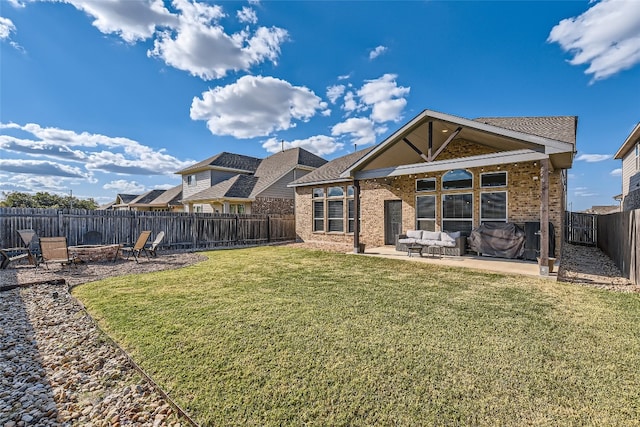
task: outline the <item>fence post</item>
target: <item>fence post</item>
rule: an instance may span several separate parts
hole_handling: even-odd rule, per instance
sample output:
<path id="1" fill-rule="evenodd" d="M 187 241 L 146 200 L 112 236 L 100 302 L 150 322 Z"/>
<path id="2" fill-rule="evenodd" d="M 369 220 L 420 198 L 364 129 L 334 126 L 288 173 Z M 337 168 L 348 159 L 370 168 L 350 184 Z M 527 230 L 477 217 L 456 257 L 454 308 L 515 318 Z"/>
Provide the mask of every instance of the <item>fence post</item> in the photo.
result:
<path id="1" fill-rule="evenodd" d="M 270 243 L 271 241 L 271 225 L 270 227 L 271 221 L 271 216 L 269 215 L 267 215 L 267 225 L 266 223 L 267 229 L 267 243 Z"/>

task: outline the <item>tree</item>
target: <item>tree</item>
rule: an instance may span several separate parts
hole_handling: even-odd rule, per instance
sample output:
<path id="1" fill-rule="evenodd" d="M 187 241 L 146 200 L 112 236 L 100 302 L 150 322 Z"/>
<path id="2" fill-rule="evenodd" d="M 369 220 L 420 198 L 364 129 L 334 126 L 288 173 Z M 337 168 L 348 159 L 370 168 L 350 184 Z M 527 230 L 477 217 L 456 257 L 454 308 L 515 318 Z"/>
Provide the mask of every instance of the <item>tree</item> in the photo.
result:
<path id="1" fill-rule="evenodd" d="M 38 192 L 34 195 L 18 192 L 3 192 L 4 200 L 0 202 L 0 207 L 44 208 L 70 208 L 94 210 L 99 206 L 93 198 L 85 199 L 79 199 L 73 196 L 62 196 L 45 192 Z"/>

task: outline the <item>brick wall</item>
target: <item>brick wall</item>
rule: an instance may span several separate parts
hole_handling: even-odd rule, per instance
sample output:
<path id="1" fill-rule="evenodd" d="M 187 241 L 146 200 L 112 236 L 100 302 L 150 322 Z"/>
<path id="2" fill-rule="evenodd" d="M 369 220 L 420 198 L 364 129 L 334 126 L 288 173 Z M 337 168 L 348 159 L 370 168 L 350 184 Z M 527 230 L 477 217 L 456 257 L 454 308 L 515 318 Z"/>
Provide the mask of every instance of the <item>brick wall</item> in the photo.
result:
<path id="1" fill-rule="evenodd" d="M 468 169 L 473 175 L 473 190 L 441 191 L 442 175 L 447 171 L 425 174 L 418 174 L 361 181 L 361 242 L 369 246 L 379 246 L 384 244 L 384 201 L 389 200 L 402 200 L 402 230 L 416 229 L 415 214 L 416 194 L 415 187 L 415 180 L 421 178 L 436 178 L 436 191 L 421 193 L 436 196 L 436 227 L 440 230 L 442 211 L 442 194 L 473 193 L 473 227 L 479 226 L 480 210 L 480 194 L 484 191 L 507 191 L 508 221 L 518 223 L 529 221 L 539 221 L 540 213 L 540 162 L 527 162 Z M 307 241 L 353 242 L 353 234 L 345 233 L 318 233 L 312 231 L 312 187 L 297 187 L 296 192 L 296 231 L 300 239 Z M 551 171 L 549 178 L 549 218 L 555 228 L 556 256 L 560 253 L 562 241 L 562 225 L 564 209 L 564 193 L 562 171 Z M 489 153 L 492 151 L 486 147 L 469 143 L 453 142 L 437 159 L 442 160 Z M 480 174 L 486 172 L 507 171 L 507 187 L 498 187 L 487 189 L 480 189 Z"/>

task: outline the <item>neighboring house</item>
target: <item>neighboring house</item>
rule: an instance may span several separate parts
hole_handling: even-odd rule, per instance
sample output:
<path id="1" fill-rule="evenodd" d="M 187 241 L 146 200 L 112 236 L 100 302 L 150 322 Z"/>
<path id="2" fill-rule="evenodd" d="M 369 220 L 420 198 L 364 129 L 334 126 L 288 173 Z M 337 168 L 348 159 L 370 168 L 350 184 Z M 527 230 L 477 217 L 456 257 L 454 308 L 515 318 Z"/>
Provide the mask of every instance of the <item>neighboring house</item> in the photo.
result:
<path id="1" fill-rule="evenodd" d="M 483 222 L 552 222 L 555 230 L 555 255 L 559 254 L 566 201 L 567 169 L 571 168 L 575 152 L 577 116 L 538 117 L 483 118 L 472 120 L 433 111 L 425 110 L 378 145 L 334 160 L 292 183 L 296 193 L 296 232 L 301 239 L 311 241 L 353 242 L 356 249 L 362 243 L 373 246 L 394 244 L 396 235 L 411 229 L 469 232 Z M 542 233 L 541 244 L 547 244 L 550 237 Z M 354 221 L 359 208 L 360 222 Z"/>
<path id="2" fill-rule="evenodd" d="M 166 190 L 158 189 L 149 191 L 140 195 L 126 195 L 118 194 L 116 198 L 116 202 L 101 208 L 109 210 L 125 210 L 148 211 L 159 211 L 180 212 L 184 210 L 181 202 L 182 194 L 182 186 L 181 184 Z"/>
<path id="3" fill-rule="evenodd" d="M 624 142 L 613 158 L 622 160 L 622 211 L 640 209 L 640 121 Z"/>
<path id="4" fill-rule="evenodd" d="M 224 152 L 197 163 L 178 172 L 182 177 L 182 202 L 186 212 L 232 213 L 236 214 L 294 214 L 294 191 L 286 185 L 323 165 L 328 161 L 301 148 L 292 148 L 274 154 L 264 159 Z"/>
<path id="5" fill-rule="evenodd" d="M 590 208 L 583 211 L 584 213 L 600 215 L 604 215 L 612 213 L 620 212 L 620 206 L 618 205 L 609 205 L 605 206 L 595 205 Z"/>
<path id="6" fill-rule="evenodd" d="M 115 201 L 101 206 L 97 210 L 128 210 L 128 203 L 140 196 L 139 195 L 125 194 L 117 194 Z"/>

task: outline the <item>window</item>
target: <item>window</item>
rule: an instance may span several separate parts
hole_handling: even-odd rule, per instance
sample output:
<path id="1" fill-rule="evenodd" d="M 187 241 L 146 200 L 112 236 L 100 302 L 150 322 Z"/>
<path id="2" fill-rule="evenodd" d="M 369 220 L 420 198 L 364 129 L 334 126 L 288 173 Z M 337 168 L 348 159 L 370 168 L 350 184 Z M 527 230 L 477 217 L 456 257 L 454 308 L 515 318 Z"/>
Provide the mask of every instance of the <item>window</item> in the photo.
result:
<path id="1" fill-rule="evenodd" d="M 313 191 L 313 198 L 320 198 L 324 197 L 324 189 L 322 188 L 314 188 Z"/>
<path id="2" fill-rule="evenodd" d="M 196 184 L 196 175 L 194 174 L 192 175 L 188 175 L 186 179 L 187 181 L 187 186 L 195 186 Z"/>
<path id="3" fill-rule="evenodd" d="M 341 197 L 344 195 L 344 191 L 343 187 L 329 187 L 327 193 L 327 197 Z"/>
<path id="4" fill-rule="evenodd" d="M 201 205 L 194 205 L 193 208 L 194 208 L 194 212 L 197 213 L 202 213 L 203 211 L 203 206 Z"/>
<path id="5" fill-rule="evenodd" d="M 455 194 L 443 195 L 442 202 L 442 231 L 452 232 L 459 231 L 468 233 L 472 230 L 473 206 L 473 195 L 469 193 L 462 194 Z"/>
<path id="6" fill-rule="evenodd" d="M 320 231 L 324 231 L 324 200 L 319 201 L 313 201 L 313 231 L 316 232 Z"/>
<path id="7" fill-rule="evenodd" d="M 436 217 L 436 196 L 420 196 L 416 198 L 416 229 L 420 230 L 435 231 Z"/>
<path id="8" fill-rule="evenodd" d="M 507 222 L 507 192 L 492 192 L 490 193 L 482 193 L 480 197 L 481 206 L 480 209 L 480 222 Z"/>
<path id="9" fill-rule="evenodd" d="M 344 200 L 327 200 L 328 220 L 328 232 L 344 232 Z"/>
<path id="10" fill-rule="evenodd" d="M 507 172 L 495 172 L 493 173 L 485 173 L 481 174 L 481 187 L 485 188 L 490 187 L 503 187 L 507 185 Z"/>
<path id="11" fill-rule="evenodd" d="M 242 204 L 231 204 L 229 205 L 230 213 L 233 214 L 244 214 L 245 212 L 245 206 Z"/>
<path id="12" fill-rule="evenodd" d="M 458 169 L 449 171 L 443 175 L 442 180 L 442 187 L 444 190 L 461 189 L 469 189 L 473 187 L 473 175 L 468 170 Z"/>
<path id="13" fill-rule="evenodd" d="M 416 192 L 433 191 L 435 191 L 436 187 L 436 179 L 434 178 L 426 178 L 422 179 L 416 179 Z"/>

